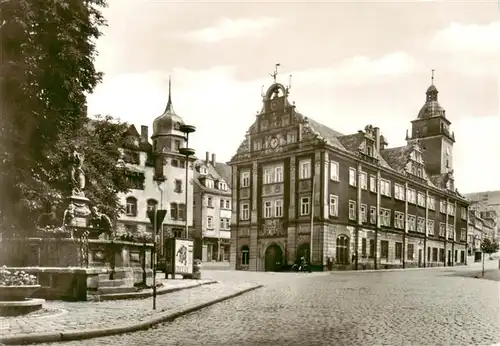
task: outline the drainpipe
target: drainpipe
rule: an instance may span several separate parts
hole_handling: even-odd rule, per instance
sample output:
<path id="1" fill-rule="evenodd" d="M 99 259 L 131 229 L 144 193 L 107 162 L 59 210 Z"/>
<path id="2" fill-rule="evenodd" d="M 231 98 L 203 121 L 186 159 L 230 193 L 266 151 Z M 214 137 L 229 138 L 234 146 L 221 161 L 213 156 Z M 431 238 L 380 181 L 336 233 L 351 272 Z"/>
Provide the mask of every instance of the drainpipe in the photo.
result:
<path id="1" fill-rule="evenodd" d="M 361 162 L 358 161 L 357 168 L 357 177 L 358 175 L 357 184 L 357 224 L 355 230 L 355 252 L 354 250 L 355 258 L 355 270 L 359 270 L 358 269 L 359 260 L 358 262 L 359 255 L 359 230 L 362 226 L 362 216 L 361 209 L 362 197 L 361 178 L 360 180 L 362 168 Z M 368 175 L 367 178 L 368 180 Z"/>
<path id="2" fill-rule="evenodd" d="M 376 210 L 376 218 L 375 239 L 375 247 L 374 252 L 375 250 L 374 259 L 374 269 L 378 268 L 377 258 L 378 252 L 378 232 L 381 226 L 380 223 L 380 219 L 381 199 L 381 195 L 380 191 L 381 185 L 381 176 L 380 169 L 379 171 L 378 169 L 376 178 L 377 182 L 377 189 Z"/>
<path id="3" fill-rule="evenodd" d="M 424 269 L 427 265 L 427 255 L 428 257 L 427 248 L 427 240 L 429 232 L 428 226 L 429 212 L 429 193 L 427 189 L 426 190 L 426 199 L 425 218 L 425 235 L 424 239 L 423 262 Z"/>
<path id="4" fill-rule="evenodd" d="M 402 247 L 402 264 L 404 270 L 406 267 L 406 258 L 405 260 L 406 254 L 406 237 L 408 230 L 408 182 L 405 182 L 405 211 L 404 216 L 405 214 L 404 227 Z M 416 227 L 417 219 L 418 215 L 415 215 L 415 225 Z"/>

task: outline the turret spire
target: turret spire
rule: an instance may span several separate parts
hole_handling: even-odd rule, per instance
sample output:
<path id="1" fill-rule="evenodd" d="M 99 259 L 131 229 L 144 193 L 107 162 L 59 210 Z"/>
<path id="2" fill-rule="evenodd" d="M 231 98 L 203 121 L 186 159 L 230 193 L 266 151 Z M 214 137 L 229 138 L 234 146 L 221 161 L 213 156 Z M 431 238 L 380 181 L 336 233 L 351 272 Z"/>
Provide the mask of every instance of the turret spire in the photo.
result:
<path id="1" fill-rule="evenodd" d="M 171 77 L 169 74 L 169 79 L 168 96 L 168 100 L 167 105 L 165 111 L 166 112 L 168 112 L 175 113 L 173 109 L 172 101 L 171 96 Z"/>
<path id="2" fill-rule="evenodd" d="M 434 85 L 434 74 L 435 70 L 433 68 L 431 71 L 431 85 Z"/>

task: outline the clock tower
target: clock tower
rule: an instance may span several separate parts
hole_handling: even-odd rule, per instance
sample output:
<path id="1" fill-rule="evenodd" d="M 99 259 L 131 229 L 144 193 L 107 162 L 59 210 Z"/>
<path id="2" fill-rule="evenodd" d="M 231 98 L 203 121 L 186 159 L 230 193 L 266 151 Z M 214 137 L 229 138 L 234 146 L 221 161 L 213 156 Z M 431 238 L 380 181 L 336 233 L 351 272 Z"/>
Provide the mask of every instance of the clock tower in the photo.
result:
<path id="1" fill-rule="evenodd" d="M 453 145 L 455 141 L 454 133 L 450 129 L 451 122 L 446 117 L 445 111 L 438 102 L 438 91 L 433 82 L 435 77 L 432 74 L 432 80 L 431 85 L 426 92 L 426 101 L 418 114 L 417 119 L 412 121 L 411 137 L 407 135 L 407 141 L 417 140 L 421 143 L 424 150 L 423 154 L 426 164 L 428 173 L 432 175 L 443 174 L 452 172 L 453 168 Z"/>

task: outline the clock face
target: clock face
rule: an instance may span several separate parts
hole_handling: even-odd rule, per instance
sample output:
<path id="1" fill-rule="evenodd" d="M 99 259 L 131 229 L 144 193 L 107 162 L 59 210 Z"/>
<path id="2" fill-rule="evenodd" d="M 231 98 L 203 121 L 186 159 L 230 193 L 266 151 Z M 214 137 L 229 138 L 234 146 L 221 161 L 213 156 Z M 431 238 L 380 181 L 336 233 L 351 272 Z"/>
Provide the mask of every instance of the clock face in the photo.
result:
<path id="1" fill-rule="evenodd" d="M 270 144 L 272 148 L 276 148 L 278 146 L 279 142 L 277 138 L 275 137 L 271 139 Z"/>
<path id="2" fill-rule="evenodd" d="M 272 111 L 276 110 L 278 105 L 276 101 L 272 101 L 270 105 L 271 110 L 274 110 Z"/>

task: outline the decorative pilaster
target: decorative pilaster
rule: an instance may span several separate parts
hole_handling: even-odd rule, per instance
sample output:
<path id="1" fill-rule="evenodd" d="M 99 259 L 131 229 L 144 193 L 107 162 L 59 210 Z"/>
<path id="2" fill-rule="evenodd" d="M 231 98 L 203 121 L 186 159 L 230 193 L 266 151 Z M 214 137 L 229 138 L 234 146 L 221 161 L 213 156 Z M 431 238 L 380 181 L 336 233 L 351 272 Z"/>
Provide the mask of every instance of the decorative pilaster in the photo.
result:
<path id="1" fill-rule="evenodd" d="M 257 206 L 258 184 L 258 165 L 257 161 L 253 161 L 252 166 L 252 197 L 251 218 L 251 222 L 257 222 Z"/>
<path id="2" fill-rule="evenodd" d="M 404 232 L 405 234 L 408 233 L 408 182 L 405 182 L 405 190 L 404 192 L 405 196 L 405 200 L 404 225 Z"/>
<path id="3" fill-rule="evenodd" d="M 316 151 L 314 158 L 314 178 L 315 182 L 314 187 L 314 195 L 313 193 L 314 198 L 313 202 L 315 206 L 314 211 L 314 217 L 319 218 L 321 214 L 321 192 L 322 188 L 321 173 L 321 157 L 322 151 Z"/>
<path id="4" fill-rule="evenodd" d="M 249 262 L 249 270 L 254 271 L 258 270 L 258 264 L 260 251 L 258 248 L 258 208 L 257 198 L 258 190 L 258 165 L 257 161 L 253 161 L 252 168 L 252 199 L 251 216 L 250 223 L 251 221 L 250 232 L 250 247 Z"/>
<path id="5" fill-rule="evenodd" d="M 449 216 L 449 200 L 450 199 L 446 198 L 445 213 L 445 230 L 444 249 L 444 253 L 445 251 L 444 258 L 444 266 L 447 266 L 447 257 L 449 262 L 448 249 L 447 251 L 448 236 L 449 230 L 448 232 Z"/>
<path id="6" fill-rule="evenodd" d="M 454 266 L 458 258 L 455 257 L 455 246 L 457 230 L 457 213 L 457 204 L 455 200 L 454 203 L 454 208 L 455 214 L 452 216 L 454 217 L 453 224 L 453 234 L 452 251 L 451 249 L 452 253 L 451 252 L 452 259 L 450 262 L 452 266 Z"/>
<path id="7" fill-rule="evenodd" d="M 355 261 L 354 266 L 355 264 L 355 270 L 358 270 L 358 266 L 359 260 L 358 261 L 359 253 L 359 232 L 362 225 L 362 210 L 361 212 L 362 196 L 361 177 L 362 167 L 361 162 L 358 162 L 357 167 L 357 200 L 356 204 L 357 210 L 357 225 L 355 229 L 355 240 L 354 249 Z M 368 209 L 366 212 L 369 213 Z"/>
<path id="8" fill-rule="evenodd" d="M 290 159 L 289 168 L 289 190 L 288 213 L 288 218 L 287 241 L 287 257 L 288 265 L 293 265 L 294 261 L 295 261 L 297 244 L 296 243 L 296 222 L 295 224 L 296 216 L 295 202 L 296 200 L 296 157 L 293 155 Z"/>
<path id="9" fill-rule="evenodd" d="M 325 220 L 330 218 L 329 217 L 329 183 L 329 167 L 330 165 L 329 154 L 326 150 L 324 153 L 323 178 L 323 184 L 322 188 L 323 200 L 323 217 Z"/>
<path id="10" fill-rule="evenodd" d="M 380 221 L 381 201 L 381 194 L 380 190 L 381 186 L 381 175 L 380 171 L 381 170 L 377 171 L 376 182 L 377 188 L 376 209 L 376 220 L 375 241 L 375 251 L 374 264 L 374 268 L 377 269 L 379 260 L 379 249 L 378 232 L 380 231 L 381 225 Z"/>
<path id="11" fill-rule="evenodd" d="M 231 226 L 230 251 L 230 266 L 232 270 L 236 270 L 237 260 L 237 252 L 239 251 L 238 240 L 239 229 L 238 228 L 238 215 L 239 209 L 238 180 L 239 175 L 237 167 L 233 166 L 232 169 L 232 178 L 231 176 L 232 183 L 231 187 L 232 191 L 232 195 Z"/>
<path id="12" fill-rule="evenodd" d="M 322 240 L 323 236 L 321 232 L 322 230 L 317 221 L 315 223 L 314 220 L 319 220 L 321 213 L 322 208 L 321 203 L 321 195 L 322 187 L 321 172 L 322 164 L 321 160 L 322 156 L 322 151 L 316 150 L 314 157 L 314 172 L 313 197 L 314 209 L 312 215 L 313 225 L 313 229 L 311 237 L 312 253 L 312 258 L 313 264 L 320 264 L 318 263 L 322 258 Z"/>
<path id="13" fill-rule="evenodd" d="M 423 266 L 426 267 L 427 265 L 427 255 L 428 257 L 427 250 L 427 241 L 429 233 L 428 223 L 429 217 L 429 207 L 428 203 L 429 199 L 429 193 L 427 189 L 426 190 L 426 198 L 425 217 L 425 236 L 424 240 L 423 259 Z"/>
<path id="14" fill-rule="evenodd" d="M 329 219 L 329 176 L 329 168 L 330 164 L 329 155 L 328 151 L 323 151 L 323 158 L 324 162 L 323 167 L 323 181 L 322 185 L 323 203 L 323 220 Z M 329 252 L 329 234 L 330 229 L 327 224 L 323 224 L 322 249 L 322 260 L 323 266 L 328 265 L 327 256 Z"/>
<path id="15" fill-rule="evenodd" d="M 408 182 L 405 182 L 405 202 L 404 223 L 404 229 L 402 243 L 402 257 L 401 262 L 402 260 L 403 270 L 406 266 L 406 249 L 407 247 L 406 242 L 406 238 L 408 231 Z M 415 227 L 417 227 L 418 222 L 418 218 L 416 214 L 415 216 Z"/>
<path id="16" fill-rule="evenodd" d="M 468 251 L 469 243 L 469 239 L 468 235 L 470 219 L 469 212 L 469 206 L 467 206 L 466 209 L 466 214 L 467 218 L 466 219 L 467 223 L 466 230 L 466 239 L 465 256 L 465 265 L 467 265 Z"/>

